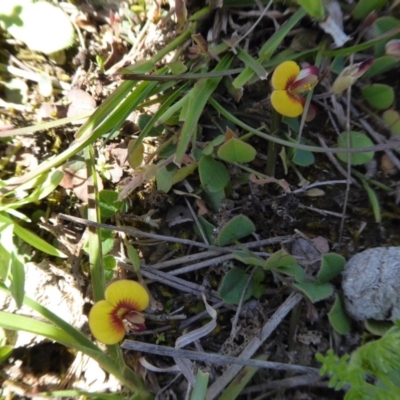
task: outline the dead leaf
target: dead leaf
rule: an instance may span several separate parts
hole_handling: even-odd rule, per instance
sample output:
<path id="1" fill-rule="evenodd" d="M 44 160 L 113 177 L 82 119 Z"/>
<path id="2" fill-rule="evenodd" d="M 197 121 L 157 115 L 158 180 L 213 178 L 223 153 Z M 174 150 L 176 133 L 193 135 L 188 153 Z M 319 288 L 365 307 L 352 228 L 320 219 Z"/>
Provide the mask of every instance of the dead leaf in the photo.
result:
<path id="1" fill-rule="evenodd" d="M 320 197 L 325 195 L 325 193 L 322 189 L 316 188 L 312 188 L 308 190 L 304 193 L 305 196 L 312 197 Z"/>
<path id="2" fill-rule="evenodd" d="M 68 92 L 67 97 L 71 103 L 68 108 L 67 117 L 71 117 L 80 115 L 86 112 L 94 110 L 96 107 L 96 102 L 90 94 L 80 89 L 73 89 Z M 71 123 L 75 124 L 83 124 L 87 119 L 80 119 Z"/>

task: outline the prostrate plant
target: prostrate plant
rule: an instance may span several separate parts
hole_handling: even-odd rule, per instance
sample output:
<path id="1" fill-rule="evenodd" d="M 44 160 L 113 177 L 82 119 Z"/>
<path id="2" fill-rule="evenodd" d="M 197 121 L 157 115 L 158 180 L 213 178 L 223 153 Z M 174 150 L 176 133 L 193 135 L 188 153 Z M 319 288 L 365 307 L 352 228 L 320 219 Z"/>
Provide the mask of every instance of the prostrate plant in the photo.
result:
<path id="1" fill-rule="evenodd" d="M 363 345 L 354 351 L 351 355 L 346 354 L 340 358 L 333 353 L 333 350 L 328 350 L 326 357 L 318 353 L 315 358 L 322 363 L 320 374 L 330 376 L 329 386 L 336 390 L 347 389 L 344 400 L 396 400 L 399 398 L 400 386 L 400 354 L 398 350 L 400 345 L 400 321 L 397 321 L 396 325 L 392 328 L 381 338 Z"/>

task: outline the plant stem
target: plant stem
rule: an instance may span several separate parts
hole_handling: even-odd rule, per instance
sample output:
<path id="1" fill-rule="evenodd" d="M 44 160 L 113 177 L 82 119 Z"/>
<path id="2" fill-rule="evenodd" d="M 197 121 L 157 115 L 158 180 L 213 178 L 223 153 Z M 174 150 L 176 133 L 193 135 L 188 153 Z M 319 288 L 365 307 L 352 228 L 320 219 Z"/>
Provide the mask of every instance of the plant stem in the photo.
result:
<path id="1" fill-rule="evenodd" d="M 268 143 L 267 164 L 266 169 L 266 175 L 271 176 L 269 177 L 274 177 L 275 173 L 276 158 L 278 150 L 278 145 L 270 140 Z M 274 136 L 278 134 L 280 125 L 281 119 L 281 115 L 274 110 L 272 110 L 272 114 L 270 130 L 270 135 Z"/>

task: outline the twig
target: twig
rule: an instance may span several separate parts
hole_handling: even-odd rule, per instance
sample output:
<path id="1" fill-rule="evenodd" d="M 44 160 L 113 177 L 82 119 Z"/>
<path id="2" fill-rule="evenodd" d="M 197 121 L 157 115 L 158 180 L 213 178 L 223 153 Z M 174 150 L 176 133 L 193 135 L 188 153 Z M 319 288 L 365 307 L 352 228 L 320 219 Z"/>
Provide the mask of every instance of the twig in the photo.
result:
<path id="1" fill-rule="evenodd" d="M 346 177 L 346 171 L 340 164 L 336 158 L 333 154 L 327 153 L 327 156 L 335 168 L 345 177 Z M 328 148 L 325 141 L 322 137 L 318 135 L 318 139 L 322 147 L 327 148 Z M 353 183 L 357 188 L 361 188 L 361 185 L 353 178 L 351 178 Z M 347 185 L 347 180 L 343 182 Z"/>
<path id="2" fill-rule="evenodd" d="M 376 141 L 381 144 L 384 143 L 388 143 L 383 139 L 382 135 L 375 131 L 371 126 L 364 118 L 360 118 L 361 119 L 359 121 L 364 128 L 373 138 Z M 387 150 L 384 150 L 386 154 L 393 163 L 397 168 L 399 171 L 400 169 L 400 162 L 398 158 L 396 156 L 390 149 L 385 149 Z M 356 118 L 360 117 L 360 113 L 357 110 L 354 105 L 350 104 L 350 109 L 352 113 Z"/>
<path id="3" fill-rule="evenodd" d="M 252 339 L 239 356 L 242 359 L 249 359 L 258 349 L 271 334 L 285 317 L 298 302 L 303 298 L 299 293 L 290 295 L 272 316 L 262 329 L 260 338 L 256 337 Z M 241 365 L 233 365 L 224 372 L 208 389 L 206 397 L 207 400 L 213 400 L 241 370 Z M 302 372 L 306 372 L 303 368 Z"/>
<path id="4" fill-rule="evenodd" d="M 224 365 L 233 364 L 239 368 L 239 369 L 244 366 L 250 366 L 260 368 L 303 373 L 311 373 L 318 374 L 319 370 L 315 368 L 298 365 L 250 359 L 240 358 L 212 353 L 205 353 L 196 351 L 180 349 L 164 346 L 130 340 L 126 340 L 122 343 L 121 347 L 127 350 L 131 350 L 164 356 L 184 358 L 192 360 Z"/>
<path id="5" fill-rule="evenodd" d="M 234 340 L 235 337 L 237 332 L 237 325 L 241 311 L 242 311 L 243 303 L 249 287 L 252 281 L 252 278 L 257 268 L 255 265 L 252 270 L 250 275 L 249 276 L 243 289 L 242 292 L 238 306 L 234 318 L 232 322 L 231 334 L 230 335 L 230 340 Z"/>
<path id="6" fill-rule="evenodd" d="M 304 374 L 306 375 L 297 376 L 283 379 L 257 385 L 251 386 L 242 390 L 241 394 L 246 395 L 258 392 L 263 392 L 269 389 L 276 389 L 289 388 L 301 386 L 311 385 L 321 380 L 321 377 L 315 374 Z M 324 384 L 327 386 L 327 383 Z"/>
<path id="7" fill-rule="evenodd" d="M 335 217 L 342 218 L 343 214 L 342 213 L 338 213 L 326 210 L 319 209 L 314 207 L 307 206 L 303 204 L 300 203 L 298 206 L 300 208 L 306 209 L 320 214 L 323 215 L 330 215 Z"/>
<path id="8" fill-rule="evenodd" d="M 347 165 L 346 176 L 347 181 L 342 211 L 342 216 L 340 224 L 338 244 L 341 245 L 343 234 L 345 221 L 348 202 L 352 180 L 351 173 L 351 155 L 347 153 L 346 158 L 346 167 Z M 350 134 L 350 114 L 351 92 L 351 85 L 347 91 L 347 98 L 346 121 L 346 130 L 348 134 L 347 137 L 347 147 L 351 147 Z M 352 56 L 351 61 L 352 63 Z"/>
<path id="9" fill-rule="evenodd" d="M 59 213 L 58 218 L 70 221 L 87 226 L 91 227 L 100 228 L 111 230 L 118 232 L 123 232 L 136 237 L 143 237 L 152 239 L 165 241 L 174 243 L 178 243 L 191 246 L 217 251 L 221 253 L 230 253 L 238 251 L 238 249 L 229 247 L 221 247 L 210 245 L 195 241 L 186 239 L 182 239 L 173 237 L 155 234 L 144 232 L 136 229 L 125 227 L 118 227 L 114 225 L 99 223 L 87 220 L 82 218 L 70 216 L 65 214 Z"/>

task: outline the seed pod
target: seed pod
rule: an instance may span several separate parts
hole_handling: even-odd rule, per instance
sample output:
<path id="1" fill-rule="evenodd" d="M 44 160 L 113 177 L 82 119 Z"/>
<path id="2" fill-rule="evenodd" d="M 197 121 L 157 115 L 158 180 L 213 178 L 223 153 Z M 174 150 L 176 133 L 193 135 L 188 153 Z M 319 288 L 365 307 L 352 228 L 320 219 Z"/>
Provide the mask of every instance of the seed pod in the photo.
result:
<path id="1" fill-rule="evenodd" d="M 389 247 L 387 248 L 372 248 L 357 254 L 348 261 L 343 272 L 343 277 L 342 286 L 344 294 L 345 305 L 348 312 L 352 317 L 358 320 L 374 319 L 377 320 L 393 320 L 400 319 L 400 247 Z"/>

